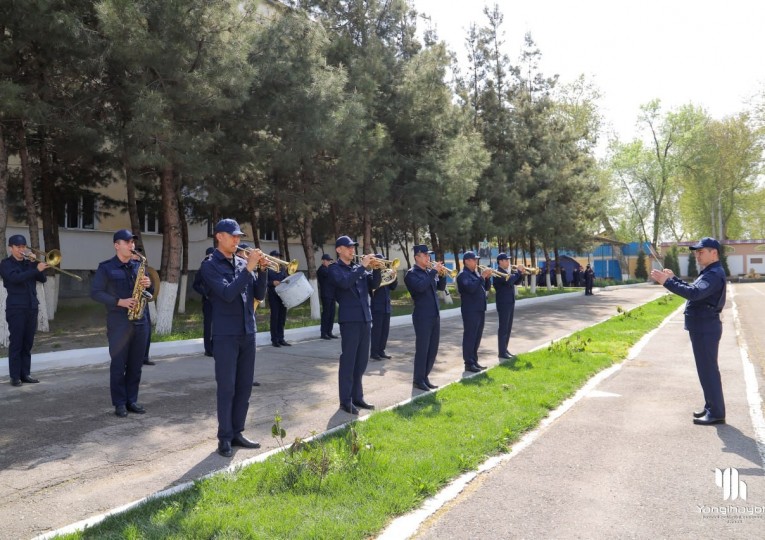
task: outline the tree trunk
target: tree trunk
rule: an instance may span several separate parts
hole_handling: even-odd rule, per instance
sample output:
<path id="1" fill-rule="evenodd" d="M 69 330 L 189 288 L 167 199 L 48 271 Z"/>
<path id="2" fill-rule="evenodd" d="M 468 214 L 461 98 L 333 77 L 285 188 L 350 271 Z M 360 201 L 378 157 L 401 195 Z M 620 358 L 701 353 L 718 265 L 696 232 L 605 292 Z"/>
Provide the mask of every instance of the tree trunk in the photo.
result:
<path id="1" fill-rule="evenodd" d="M 335 239 L 340 236 L 339 224 L 337 206 L 337 202 L 332 202 L 330 205 L 330 209 L 331 225 Z"/>
<path id="2" fill-rule="evenodd" d="M 281 204 L 281 198 L 279 192 L 278 185 L 275 186 L 274 199 L 274 216 L 277 233 L 278 248 L 284 259 L 289 259 L 289 254 L 287 248 L 287 243 L 286 231 L 284 225 L 284 217 Z"/>
<path id="3" fill-rule="evenodd" d="M 177 203 L 179 208 L 179 214 L 182 245 L 181 275 L 179 292 L 178 307 L 178 313 L 186 313 L 186 296 L 188 276 L 188 223 L 186 219 L 182 201 L 179 190 Z"/>
<path id="4" fill-rule="evenodd" d="M 362 253 L 370 253 L 372 249 L 372 226 L 370 213 L 366 204 L 363 207 L 362 223 L 363 225 L 363 248 Z"/>
<path id="5" fill-rule="evenodd" d="M 128 157 L 124 154 L 122 158 L 123 175 L 125 179 L 127 196 L 127 209 L 131 225 L 132 233 L 137 236 L 136 243 L 136 248 L 141 248 L 145 252 L 145 248 L 143 244 L 141 233 L 140 220 L 138 215 L 135 191 L 135 184 L 133 178 L 132 171 L 128 162 Z"/>
<path id="6" fill-rule="evenodd" d="M 172 165 L 166 165 L 162 171 L 161 182 L 161 190 L 164 232 L 168 243 L 168 254 L 166 263 L 163 259 L 161 293 L 157 300 L 157 313 L 156 332 L 160 335 L 166 335 L 172 332 L 174 309 L 177 297 L 180 274 L 181 250 L 181 230 L 179 211 L 176 194 L 174 173 Z"/>
<path id="7" fill-rule="evenodd" d="M 249 210 L 250 208 L 250 221 L 252 232 L 252 243 L 255 248 L 259 249 L 261 248 L 260 241 L 260 231 L 259 227 L 260 223 L 260 211 L 257 205 L 254 196 L 250 200 Z"/>
<path id="8" fill-rule="evenodd" d="M 310 298 L 311 319 L 316 320 L 321 319 L 320 304 L 320 300 L 318 292 L 318 285 L 316 273 L 316 269 L 315 252 L 313 246 L 312 230 L 313 224 L 313 216 L 311 212 L 307 212 L 303 220 L 303 230 L 302 241 L 304 254 L 307 262 L 307 276 L 314 291 Z"/>
<path id="9" fill-rule="evenodd" d="M 3 124 L 0 122 L 0 246 L 6 246 L 6 232 L 8 212 L 7 196 L 8 188 L 8 156 L 3 128 Z M 0 285 L 0 345 L 7 347 L 9 343 L 9 336 L 5 312 L 7 295 L 7 291 L 4 286 Z M 0 277 L 0 284 L 3 282 Z"/>
<path id="10" fill-rule="evenodd" d="M 536 247 L 535 242 L 533 237 L 529 237 L 529 249 L 531 262 L 531 266 L 534 267 L 534 266 L 538 267 L 538 264 L 536 262 Z M 536 294 L 537 278 L 537 274 L 533 274 L 531 279 L 530 290 L 530 294 L 535 295 Z"/>
<path id="11" fill-rule="evenodd" d="M 58 232 L 58 222 L 55 205 L 56 196 L 55 189 L 55 179 L 51 171 L 51 157 L 47 151 L 46 134 L 44 128 L 38 128 L 39 146 L 39 156 L 41 183 L 40 203 L 42 224 L 43 228 L 44 251 L 48 252 L 55 249 L 60 251 L 60 244 Z M 47 316 L 49 320 L 53 320 L 57 309 L 60 281 L 60 273 L 52 269 L 46 272 L 48 278 L 44 286 L 46 292 L 45 296 L 47 301 Z"/>
<path id="12" fill-rule="evenodd" d="M 559 251 L 557 245 L 554 249 L 554 253 L 556 269 L 555 268 L 557 278 L 556 281 L 558 290 L 563 288 L 562 270 L 561 269 Z"/>

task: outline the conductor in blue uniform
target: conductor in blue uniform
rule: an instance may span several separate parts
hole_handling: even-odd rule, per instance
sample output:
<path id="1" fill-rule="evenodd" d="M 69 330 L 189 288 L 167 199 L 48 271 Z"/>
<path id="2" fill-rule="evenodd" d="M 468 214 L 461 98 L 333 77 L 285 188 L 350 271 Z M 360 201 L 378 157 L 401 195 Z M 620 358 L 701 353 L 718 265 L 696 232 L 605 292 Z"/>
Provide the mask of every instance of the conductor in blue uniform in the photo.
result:
<path id="1" fill-rule="evenodd" d="M 371 290 L 372 331 L 371 332 L 371 358 L 375 360 L 388 359 L 393 358 L 385 352 L 389 335 L 391 315 L 391 296 L 390 291 L 395 290 L 398 284 L 397 275 L 392 282 L 386 285 L 382 285 L 375 289 Z M 378 259 L 384 259 L 383 254 L 379 253 L 374 256 Z"/>
<path id="2" fill-rule="evenodd" d="M 138 414 L 144 414 L 146 409 L 137 402 L 143 362 L 150 326 L 147 307 L 141 317 L 135 320 L 129 320 L 128 313 L 138 307 L 139 299 L 133 298 L 140 262 L 133 259 L 136 237 L 130 230 L 124 229 L 115 232 L 113 236 L 115 256 L 99 264 L 91 284 L 91 299 L 105 305 L 107 312 L 107 335 L 111 360 L 110 365 L 110 390 L 112 403 L 115 408 L 115 415 L 122 418 L 127 417 L 128 411 Z M 141 284 L 147 292 L 154 293 L 149 275 L 145 273 L 141 279 Z"/>
<path id="3" fill-rule="evenodd" d="M 508 345 L 512 329 L 515 304 L 515 285 L 523 279 L 525 267 L 519 263 L 514 271 L 510 272 L 510 260 L 506 253 L 500 253 L 496 258 L 498 265 L 497 272 L 509 276 L 505 279 L 494 276 L 492 280 L 496 295 L 496 307 L 498 318 L 498 357 L 506 359 L 510 359 L 515 356 L 508 351 Z"/>
<path id="4" fill-rule="evenodd" d="M 321 264 L 317 270 L 317 279 L 321 303 L 321 339 L 327 340 L 339 337 L 332 333 L 335 317 L 336 309 L 335 294 L 334 287 L 330 278 L 329 270 L 329 266 L 334 263 L 333 259 L 328 253 L 324 253 L 321 258 Z"/>
<path id="5" fill-rule="evenodd" d="M 335 289 L 335 295 L 339 308 L 339 320 L 341 336 L 341 352 L 338 377 L 340 409 L 350 414 L 359 415 L 358 408 L 371 409 L 375 407 L 365 401 L 362 383 L 362 378 L 368 363 L 370 352 L 370 338 L 372 317 L 369 302 L 369 291 L 380 286 L 381 272 L 379 268 L 370 271 L 374 255 L 369 254 L 362 256 L 359 265 L 354 260 L 357 243 L 347 236 L 340 236 L 336 241 L 337 263 L 329 266 L 330 276 Z"/>
<path id="6" fill-rule="evenodd" d="M 212 305 L 212 329 L 213 351 L 217 388 L 218 454 L 230 458 L 233 454 L 232 446 L 259 448 L 260 444 L 247 438 L 243 435 L 254 378 L 256 325 L 253 299 L 263 300 L 265 296 L 267 272 L 259 267 L 262 255 L 259 249 L 251 250 L 246 259 L 235 255 L 240 237 L 244 235 L 236 221 L 232 219 L 223 219 L 217 223 L 214 229 L 217 248 L 210 258 L 202 263 L 200 270 Z"/>
<path id="7" fill-rule="evenodd" d="M 290 346 L 292 345 L 285 340 L 284 333 L 286 321 L 287 309 L 276 291 L 276 287 L 287 277 L 286 269 L 281 269 L 277 272 L 269 268 L 268 271 L 268 284 L 267 288 L 268 302 L 270 310 L 270 330 L 271 342 L 274 347 Z M 281 257 L 281 253 L 277 250 L 272 250 L 269 255 L 277 258 Z"/>
<path id="8" fill-rule="evenodd" d="M 487 307 L 487 292 L 491 285 L 490 277 L 493 271 L 488 267 L 480 275 L 477 270 L 478 259 L 474 251 L 466 251 L 463 256 L 463 268 L 457 278 L 458 291 L 461 298 L 461 312 L 464 330 L 463 332 L 462 351 L 465 370 L 471 372 L 478 372 L 486 368 L 478 363 L 478 350 L 482 337 L 485 320 L 485 314 Z"/>
<path id="9" fill-rule="evenodd" d="M 721 244 L 714 238 L 705 237 L 690 247 L 702 271 L 694 283 L 688 283 L 675 276 L 670 269 L 652 270 L 651 277 L 670 291 L 686 299 L 685 316 L 685 327 L 690 337 L 698 375 L 703 391 L 705 402 L 703 410 L 695 411 L 693 423 L 701 425 L 709 425 L 725 423 L 725 406 L 721 380 L 718 364 L 718 352 L 722 331 L 720 315 L 726 300 L 726 279 L 724 270 L 720 262 Z"/>
<path id="10" fill-rule="evenodd" d="M 25 236 L 21 235 L 12 235 L 9 239 L 10 255 L 0 263 L 0 274 L 3 279 L 3 285 L 7 289 L 6 310 L 6 317 L 9 333 L 9 343 L 8 352 L 10 381 L 12 386 L 20 386 L 24 383 L 38 383 L 39 380 L 31 377 L 31 353 L 38 322 L 38 310 L 39 302 L 37 297 L 36 282 L 44 283 L 47 279 L 43 271 L 49 266 L 45 263 L 29 260 L 25 255 L 27 249 Z"/>
<path id="11" fill-rule="evenodd" d="M 410 268 L 405 275 L 404 282 L 412 298 L 414 305 L 412 318 L 415 334 L 415 348 L 413 378 L 413 386 L 420 390 L 427 391 L 439 387 L 429 381 L 429 375 L 434 365 L 438 351 L 440 339 L 440 312 L 437 291 L 446 289 L 446 268 L 440 263 L 431 264 L 427 245 L 421 244 L 413 247 L 415 265 Z"/>

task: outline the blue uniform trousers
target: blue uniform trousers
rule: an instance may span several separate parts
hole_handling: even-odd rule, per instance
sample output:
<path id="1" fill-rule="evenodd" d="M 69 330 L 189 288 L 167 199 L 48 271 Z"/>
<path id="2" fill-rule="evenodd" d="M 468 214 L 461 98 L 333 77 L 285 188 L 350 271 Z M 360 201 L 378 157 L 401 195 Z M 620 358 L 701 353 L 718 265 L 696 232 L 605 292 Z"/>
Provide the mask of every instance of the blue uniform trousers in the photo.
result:
<path id="1" fill-rule="evenodd" d="M 203 321 L 203 336 L 204 350 L 206 354 L 212 354 L 213 350 L 212 343 L 212 305 L 210 301 L 204 298 L 203 299 L 202 303 Z"/>
<path id="2" fill-rule="evenodd" d="M 321 297 L 321 336 L 327 336 L 331 335 L 333 329 L 335 317 L 336 303 L 334 297 L 330 298 L 326 297 Z"/>
<path id="3" fill-rule="evenodd" d="M 389 335 L 391 314 L 383 312 L 372 312 L 371 348 L 371 356 L 381 356 L 385 351 Z"/>
<path id="4" fill-rule="evenodd" d="M 143 361 L 146 350 L 146 344 L 148 329 L 147 324 L 134 324 L 126 320 L 125 314 L 121 314 L 121 320 L 115 321 L 107 317 L 107 333 L 111 360 L 110 367 L 110 388 L 112 403 L 115 407 L 129 403 L 136 403 L 138 398 L 138 391 L 141 378 Z"/>
<path id="5" fill-rule="evenodd" d="M 722 331 L 722 322 L 718 319 L 712 319 L 690 322 L 686 318 L 686 326 L 689 332 L 698 375 L 704 396 L 706 409 L 713 418 L 724 418 L 726 413 L 721 380 L 718 364 L 718 352 Z"/>
<path id="6" fill-rule="evenodd" d="M 462 345 L 463 360 L 466 366 L 478 363 L 478 350 L 482 337 L 485 320 L 485 312 L 463 312 L 462 317 L 464 329 Z"/>
<path id="7" fill-rule="evenodd" d="M 230 441 L 244 430 L 253 384 L 255 359 L 255 334 L 247 334 L 239 336 L 214 336 L 214 345 L 215 375 L 217 387 L 218 440 L 223 441 Z"/>
<path id="8" fill-rule="evenodd" d="M 145 308 L 147 319 L 146 346 L 144 356 L 144 362 L 150 360 L 150 353 L 151 337 L 152 331 L 150 311 L 148 305 Z"/>
<path id="9" fill-rule="evenodd" d="M 11 379 L 19 379 L 29 377 L 31 372 L 31 351 L 37 326 L 38 308 L 19 308 L 9 307 L 5 310 L 9 333 L 9 347 L 8 351 L 9 365 L 9 374 Z"/>
<path id="10" fill-rule="evenodd" d="M 367 322 L 346 322 L 340 323 L 341 339 L 341 353 L 339 365 L 339 396 L 340 404 L 350 406 L 353 401 L 363 401 L 364 396 L 362 384 L 362 377 L 367 367 L 370 351 L 370 342 L 371 324 Z"/>
<path id="11" fill-rule="evenodd" d="M 508 304 L 496 304 L 496 308 L 498 317 L 498 354 L 501 356 L 508 353 L 508 345 L 511 333 L 513 322 L 515 303 L 510 303 Z"/>
<path id="12" fill-rule="evenodd" d="M 269 294 L 270 320 L 270 334 L 272 343 L 282 341 L 284 340 L 284 330 L 286 322 L 287 309 L 284 305 L 279 297 L 275 294 Z"/>
<path id="13" fill-rule="evenodd" d="M 421 383 L 427 380 L 435 362 L 435 359 L 438 351 L 440 338 L 440 316 L 434 317 L 413 317 L 413 324 L 415 332 L 415 351 L 413 381 L 415 383 Z"/>

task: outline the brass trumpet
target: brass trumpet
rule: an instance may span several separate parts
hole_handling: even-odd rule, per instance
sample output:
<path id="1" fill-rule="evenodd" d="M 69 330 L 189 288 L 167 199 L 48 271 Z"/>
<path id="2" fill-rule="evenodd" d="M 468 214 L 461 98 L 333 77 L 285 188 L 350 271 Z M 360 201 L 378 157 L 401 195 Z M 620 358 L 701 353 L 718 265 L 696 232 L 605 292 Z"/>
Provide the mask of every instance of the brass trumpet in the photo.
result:
<path id="1" fill-rule="evenodd" d="M 373 256 L 372 257 L 370 266 L 374 269 L 386 269 L 397 270 L 400 264 L 400 260 L 396 258 L 392 260 L 379 259 Z M 353 257 L 356 263 L 360 264 L 363 257 L 362 255 L 354 255 Z"/>
<path id="2" fill-rule="evenodd" d="M 451 270 L 445 267 L 437 272 L 441 278 L 447 275 L 452 279 L 456 279 L 459 272 L 456 268 Z M 435 269 L 436 262 L 430 262 L 430 268 Z"/>
<path id="3" fill-rule="evenodd" d="M 541 273 L 540 269 L 536 267 L 524 267 L 524 274 L 527 275 L 537 275 Z M 518 270 L 518 265 L 511 265 L 510 269 L 514 271 Z"/>
<path id="4" fill-rule="evenodd" d="M 273 256 L 262 253 L 260 258 L 266 262 L 264 263 L 260 262 L 260 267 L 269 269 L 275 272 L 280 272 L 283 267 L 288 275 L 292 275 L 298 270 L 299 262 L 295 259 L 289 262 L 284 260 L 279 259 Z M 243 250 L 237 250 L 243 252 L 248 256 L 256 248 L 248 248 Z"/>
<path id="5" fill-rule="evenodd" d="M 28 250 L 23 254 L 25 259 L 35 262 L 41 262 L 48 265 L 51 269 L 67 275 L 79 281 L 83 281 L 81 276 L 68 272 L 58 267 L 62 258 L 61 251 L 54 249 L 46 253 L 29 247 Z"/>
<path id="6" fill-rule="evenodd" d="M 477 265 L 477 268 L 480 273 L 483 273 L 486 269 L 491 270 L 492 277 L 497 278 L 503 279 L 506 281 L 510 279 L 510 274 L 506 273 L 500 272 L 487 266 Z"/>

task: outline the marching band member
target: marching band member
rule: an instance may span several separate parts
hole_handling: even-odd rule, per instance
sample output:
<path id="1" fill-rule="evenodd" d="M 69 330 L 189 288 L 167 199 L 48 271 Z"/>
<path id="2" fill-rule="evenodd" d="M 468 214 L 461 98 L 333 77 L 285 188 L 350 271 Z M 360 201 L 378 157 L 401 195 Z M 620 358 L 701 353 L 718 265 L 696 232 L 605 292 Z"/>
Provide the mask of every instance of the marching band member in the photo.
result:
<path id="1" fill-rule="evenodd" d="M 466 371 L 477 372 L 486 369 L 478 363 L 478 350 L 481 341 L 485 320 L 485 314 L 487 307 L 487 292 L 491 285 L 490 278 L 492 274 L 492 268 L 486 268 L 481 275 L 477 273 L 478 258 L 473 251 L 466 251 L 463 256 L 463 263 L 464 267 L 457 277 L 458 290 L 461 297 L 461 312 L 464 328 L 462 345 L 463 359 Z"/>
<path id="2" fill-rule="evenodd" d="M 259 267 L 262 254 L 258 249 L 250 251 L 246 259 L 236 256 L 240 237 L 244 235 L 236 221 L 232 219 L 223 219 L 215 225 L 214 232 L 218 247 L 210 258 L 202 263 L 200 271 L 212 305 L 212 335 L 217 389 L 218 445 L 217 452 L 224 457 L 232 457 L 232 445 L 247 448 L 259 448 L 260 444 L 247 438 L 243 434 L 253 383 L 256 347 L 256 324 L 254 306 L 254 299 L 262 300 L 265 296 L 267 272 Z"/>
<path id="3" fill-rule="evenodd" d="M 440 314 L 437 290 L 446 290 L 446 276 L 438 277 L 441 272 L 445 273 L 445 267 L 440 263 L 431 264 L 427 246 L 423 244 L 413 246 L 415 265 L 407 271 L 404 281 L 413 301 L 414 305 L 412 320 L 415 332 L 415 351 L 413 371 L 413 386 L 420 390 L 427 391 L 439 387 L 429 381 L 429 374 L 433 367 L 438 352 L 440 337 Z"/>
<path id="4" fill-rule="evenodd" d="M 38 301 L 36 287 L 36 282 L 45 283 L 47 279 L 43 271 L 49 266 L 45 263 L 26 258 L 26 238 L 22 235 L 12 235 L 8 242 L 11 254 L 0 263 L 0 273 L 8 295 L 6 301 L 6 317 L 9 333 L 9 345 L 8 349 L 9 371 L 11 385 L 17 387 L 25 383 L 38 383 L 39 380 L 31 377 L 31 353 L 38 322 Z"/>
<path id="5" fill-rule="evenodd" d="M 107 312 L 107 335 L 111 360 L 110 367 L 110 393 L 116 416 L 123 418 L 127 416 L 128 411 L 138 414 L 144 414 L 145 410 L 137 401 L 149 329 L 148 316 L 148 309 L 144 309 L 143 314 L 139 319 L 131 321 L 128 317 L 129 311 L 138 308 L 139 300 L 133 297 L 139 269 L 141 263 L 133 258 L 136 237 L 130 230 L 122 229 L 114 233 L 113 238 L 115 256 L 100 263 L 91 284 L 91 299 L 105 305 Z M 153 287 L 149 275 L 144 274 L 139 284 L 147 291 L 153 293 Z"/>
<path id="6" fill-rule="evenodd" d="M 328 253 L 324 253 L 321 258 L 321 265 L 317 270 L 317 279 L 321 302 L 321 339 L 328 340 L 339 337 L 332 333 L 335 316 L 335 293 L 329 273 L 329 266 L 334 263 L 332 258 Z"/>
<path id="7" fill-rule="evenodd" d="M 203 333 L 204 355 L 209 357 L 213 357 L 212 346 L 212 306 L 209 297 L 209 292 L 206 287 L 202 278 L 201 268 L 197 272 L 192 286 L 195 291 L 201 295 L 202 299 L 203 327 Z M 216 249 L 213 247 L 207 247 L 203 262 L 209 259 Z"/>
<path id="8" fill-rule="evenodd" d="M 498 267 L 497 272 L 510 275 L 509 279 L 504 279 L 494 276 L 492 281 L 496 292 L 496 306 L 498 317 L 498 357 L 508 359 L 515 357 L 508 350 L 508 345 L 511 333 L 513 321 L 515 304 L 515 285 L 523 279 L 525 267 L 519 263 L 515 272 L 509 272 L 510 260 L 506 253 L 500 253 L 497 257 Z"/>
<path id="9" fill-rule="evenodd" d="M 341 352 L 338 375 L 340 408 L 350 414 L 359 415 L 358 408 L 375 409 L 364 398 L 362 378 L 368 363 L 370 351 L 370 336 L 372 316 L 369 304 L 369 290 L 379 287 L 381 280 L 381 270 L 377 268 L 370 272 L 368 270 L 375 255 L 368 254 L 361 257 L 361 264 L 354 263 L 355 247 L 359 245 L 346 235 L 336 239 L 338 262 L 329 266 L 330 277 L 335 288 L 335 296 L 339 306 L 339 321 L 341 332 Z"/>
<path id="10" fill-rule="evenodd" d="M 268 296 L 268 302 L 270 310 L 270 330 L 271 342 L 274 347 L 291 346 L 284 338 L 284 332 L 286 321 L 287 309 L 275 289 L 287 276 L 287 269 L 281 269 L 277 272 L 269 268 L 268 271 L 268 284 L 267 288 Z M 273 250 L 268 254 L 273 257 L 281 257 L 281 253 L 277 250 Z"/>
<path id="11" fill-rule="evenodd" d="M 371 358 L 375 360 L 388 359 L 392 358 L 385 351 L 389 334 L 391 314 L 391 298 L 390 291 L 395 290 L 398 283 L 396 277 L 391 284 L 384 285 L 370 291 L 371 297 L 372 324 L 371 339 Z M 379 253 L 374 256 L 378 259 L 384 259 L 383 254 Z"/>

